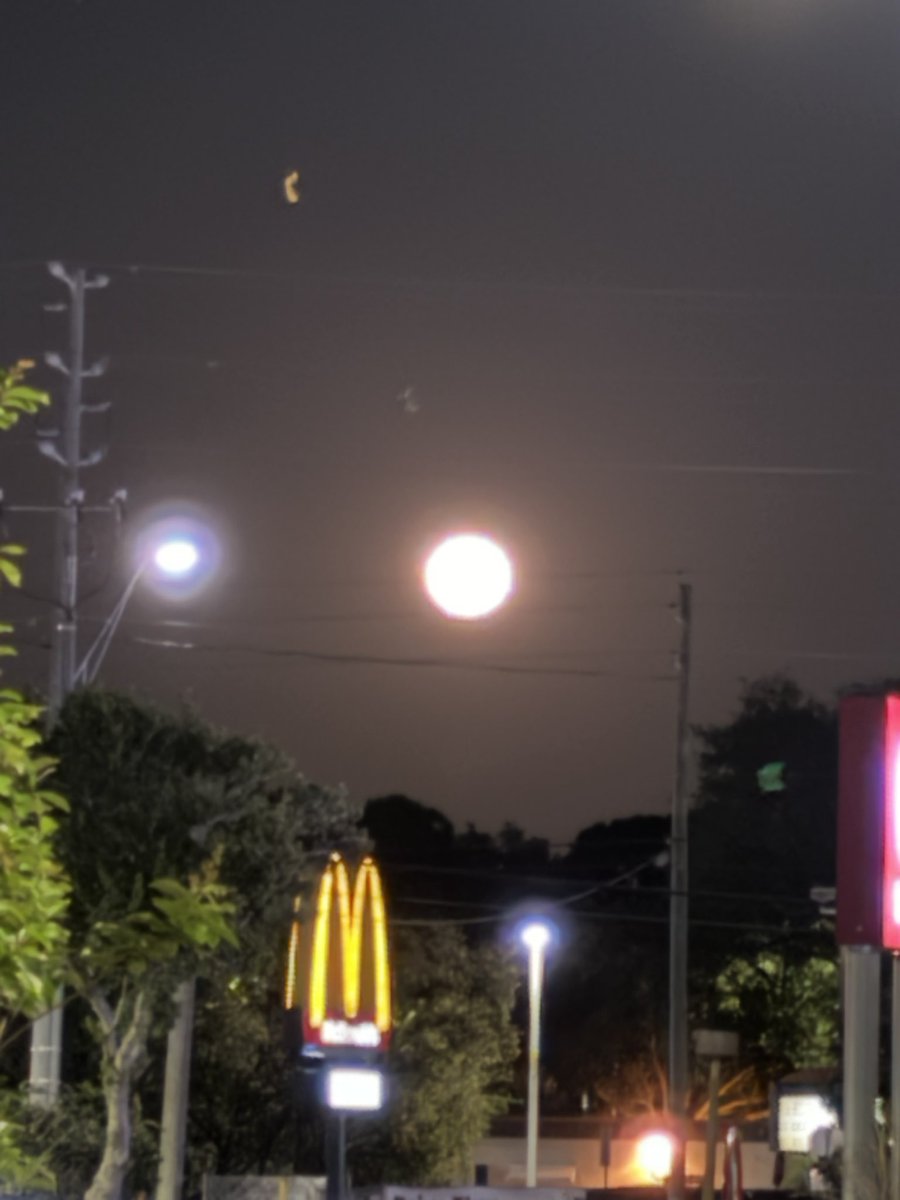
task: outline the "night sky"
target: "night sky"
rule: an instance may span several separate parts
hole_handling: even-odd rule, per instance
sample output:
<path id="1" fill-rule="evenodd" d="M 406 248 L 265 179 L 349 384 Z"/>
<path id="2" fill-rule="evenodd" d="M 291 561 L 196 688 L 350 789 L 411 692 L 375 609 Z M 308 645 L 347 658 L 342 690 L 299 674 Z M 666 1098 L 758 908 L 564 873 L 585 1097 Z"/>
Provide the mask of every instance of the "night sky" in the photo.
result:
<path id="1" fill-rule="evenodd" d="M 88 642 L 130 575 L 128 538 L 148 509 L 186 499 L 216 519 L 224 550 L 219 578 L 189 603 L 136 594 L 105 665 L 102 680 L 171 702 L 187 697 L 210 720 L 281 743 L 313 780 L 346 783 L 357 800 L 397 790 L 492 830 L 508 819 L 561 842 L 594 821 L 667 808 L 673 749 L 677 571 L 695 586 L 692 720 L 722 720 L 736 706 L 741 679 L 785 669 L 825 699 L 841 684 L 900 673 L 900 474 L 900 9 L 895 0 L 318 0 L 3 0 L 0 16 L 3 181 L 0 190 L 0 362 L 66 348 L 65 318 L 41 308 L 65 295 L 40 264 L 51 257 L 108 271 L 112 285 L 89 300 L 88 354 L 110 356 L 110 370 L 87 397 L 115 402 L 111 414 L 85 418 L 87 446 L 109 444 L 106 461 L 83 477 L 91 501 L 127 487 L 131 514 L 122 540 L 104 517 L 84 521 L 84 642 Z M 521 583 L 514 605 L 480 626 L 448 624 L 422 599 L 417 570 L 428 545 L 459 526 L 490 529 L 516 556 Z M 7 504 L 51 503 L 56 477 L 25 428 L 0 438 L 0 476 Z M 14 678 L 44 682 L 49 609 L 26 597 L 7 604 L 25 644 Z M 27 589 L 40 596 L 52 586 L 48 517 L 6 515 L 7 533 L 31 544 Z M 302 172 L 303 202 L 285 204 L 281 179 L 293 167 Z M 409 415 L 398 398 L 410 388 L 420 410 Z M 61 377 L 42 369 L 37 380 L 59 390 Z"/>

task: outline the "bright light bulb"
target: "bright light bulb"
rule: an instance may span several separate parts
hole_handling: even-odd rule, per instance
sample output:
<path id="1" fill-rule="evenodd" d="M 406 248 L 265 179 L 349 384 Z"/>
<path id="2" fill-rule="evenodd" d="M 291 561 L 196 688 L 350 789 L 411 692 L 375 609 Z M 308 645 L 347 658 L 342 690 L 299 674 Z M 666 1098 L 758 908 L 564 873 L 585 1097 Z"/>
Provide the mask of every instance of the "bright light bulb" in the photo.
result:
<path id="1" fill-rule="evenodd" d="M 673 1139 L 665 1133 L 657 1132 L 646 1135 L 641 1139 L 637 1146 L 637 1158 L 642 1171 L 652 1180 L 658 1183 L 667 1179 L 671 1173 L 674 1154 Z"/>
<path id="2" fill-rule="evenodd" d="M 551 939 L 551 930 L 544 922 L 530 922 L 523 927 L 520 934 L 521 940 L 529 950 L 542 950 L 548 945 Z"/>
<path id="3" fill-rule="evenodd" d="M 508 554 L 497 542 L 482 534 L 466 533 L 451 536 L 438 545 L 428 558 L 424 571 L 425 588 L 432 602 L 449 617 L 464 620 L 475 620 L 491 614 L 508 599 L 514 588 L 514 569 Z"/>
<path id="4" fill-rule="evenodd" d="M 156 549 L 153 555 L 154 564 L 164 574 L 173 578 L 183 577 L 192 571 L 197 565 L 199 561 L 199 552 L 195 544 L 187 538 L 172 538 L 161 543 Z"/>

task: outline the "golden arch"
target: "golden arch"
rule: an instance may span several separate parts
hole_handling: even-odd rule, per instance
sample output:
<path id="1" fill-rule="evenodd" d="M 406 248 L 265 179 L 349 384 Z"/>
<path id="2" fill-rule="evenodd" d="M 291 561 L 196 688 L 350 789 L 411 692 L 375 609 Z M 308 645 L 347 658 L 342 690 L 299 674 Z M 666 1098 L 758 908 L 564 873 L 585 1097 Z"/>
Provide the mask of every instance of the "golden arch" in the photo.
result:
<path id="1" fill-rule="evenodd" d="M 361 863 L 351 890 L 350 874 L 342 858 L 335 853 L 324 871 L 318 886 L 307 963 L 302 964 L 303 941 L 300 922 L 296 918 L 292 927 L 285 995 L 286 1008 L 294 1008 L 300 1001 L 301 978 L 306 977 L 305 1022 L 311 1031 L 319 1031 L 327 1017 L 338 1013 L 344 1020 L 352 1022 L 360 1018 L 364 960 L 363 950 L 368 932 L 370 952 L 366 957 L 372 964 L 374 990 L 374 1012 L 362 1014 L 384 1035 L 390 1031 L 392 1023 L 392 1006 L 386 911 L 380 875 L 374 860 L 367 857 Z M 337 911 L 337 930 L 340 941 L 340 986 L 336 989 L 331 967 L 335 904 Z"/>

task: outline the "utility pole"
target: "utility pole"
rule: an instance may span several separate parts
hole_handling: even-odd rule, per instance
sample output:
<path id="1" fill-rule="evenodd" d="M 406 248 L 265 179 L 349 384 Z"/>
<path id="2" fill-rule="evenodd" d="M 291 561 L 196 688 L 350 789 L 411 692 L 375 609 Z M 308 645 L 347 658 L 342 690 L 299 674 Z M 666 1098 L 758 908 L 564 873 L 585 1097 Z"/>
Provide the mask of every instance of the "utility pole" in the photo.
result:
<path id="1" fill-rule="evenodd" d="M 44 431 L 38 442 L 39 451 L 59 464 L 61 471 L 56 530 L 55 609 L 51 646 L 51 668 L 48 697 L 48 719 L 52 725 L 75 681 L 77 645 L 78 535 L 84 496 L 80 483 L 80 471 L 99 462 L 105 453 L 102 449 L 83 457 L 81 442 L 82 415 L 86 412 L 103 411 L 109 404 L 85 405 L 82 401 L 82 380 L 103 374 L 106 364 L 101 362 L 84 369 L 85 304 L 87 290 L 106 287 L 109 278 L 99 275 L 89 279 L 82 267 L 69 274 L 60 263 L 48 263 L 49 273 L 69 288 L 70 333 L 68 363 L 56 352 L 46 354 L 45 362 L 68 377 L 60 428 Z M 62 1043 L 62 1003 L 35 1021 L 32 1027 L 29 1090 L 32 1103 L 49 1107 L 58 1099 Z"/>
<path id="2" fill-rule="evenodd" d="M 864 945 L 845 945 L 841 947 L 843 975 L 844 1039 L 843 1062 L 843 1155 L 842 1200 L 857 1200 L 870 1185 L 877 1161 L 875 1108 L 878 1091 L 880 979 L 881 956 L 877 948 Z"/>
<path id="3" fill-rule="evenodd" d="M 156 1200 L 178 1200 L 182 1193 L 190 1076 L 196 984 L 196 978 L 192 977 L 179 984 L 175 994 L 176 1016 L 168 1036 L 164 1083 L 164 1091 L 160 1139 L 160 1156 L 156 1195 Z"/>
<path id="4" fill-rule="evenodd" d="M 670 925 L 668 1068 L 668 1109 L 675 1122 L 673 1162 L 668 1185 L 668 1200 L 685 1200 L 685 1141 L 683 1132 L 688 1086 L 688 1007 L 687 971 L 688 957 L 688 831 L 687 768 L 688 716 L 691 640 L 691 585 L 681 582 L 679 586 L 678 614 L 681 636 L 676 665 L 678 688 L 676 720 L 676 737 L 670 837 Z"/>

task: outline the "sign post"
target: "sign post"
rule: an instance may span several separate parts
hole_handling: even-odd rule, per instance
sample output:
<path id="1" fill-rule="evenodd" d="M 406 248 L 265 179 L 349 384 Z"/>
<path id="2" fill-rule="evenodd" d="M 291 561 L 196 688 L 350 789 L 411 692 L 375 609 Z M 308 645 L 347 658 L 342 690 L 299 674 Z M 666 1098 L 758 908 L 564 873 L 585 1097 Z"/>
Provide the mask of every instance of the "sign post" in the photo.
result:
<path id="1" fill-rule="evenodd" d="M 900 950 L 900 694 L 861 692 L 842 697 L 840 708 L 837 915 L 837 938 L 842 947 L 844 1007 L 844 1160 L 842 1193 L 845 1200 L 855 1200 L 866 1189 L 866 1176 L 875 1170 L 875 1110 L 878 1053 L 880 949 Z M 900 1041 L 900 1006 L 895 998 L 892 1037 L 894 1049 Z M 900 1065 L 892 1077 L 892 1108 L 900 1106 L 896 1089 Z M 892 1162 L 892 1178 L 900 1184 L 896 1164 Z M 900 1200 L 897 1190 L 892 1200 Z"/>
<path id="2" fill-rule="evenodd" d="M 353 879 L 341 855 L 333 854 L 319 880 L 311 920 L 302 922 L 299 901 L 295 903 L 285 987 L 285 1006 L 301 1062 L 317 1064 L 321 1099 L 326 1109 L 326 1146 L 327 1200 L 347 1200 L 346 1121 L 349 1115 L 363 1115 L 380 1110 L 384 1101 L 384 1074 L 381 1064 L 390 1040 L 393 1025 L 392 988 L 385 904 L 379 871 L 371 857 L 364 858 Z"/>

